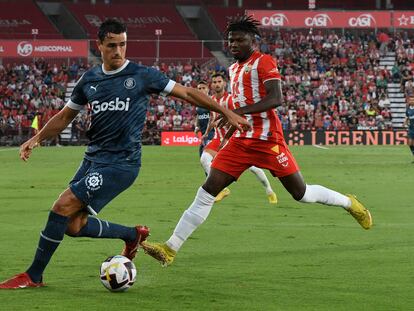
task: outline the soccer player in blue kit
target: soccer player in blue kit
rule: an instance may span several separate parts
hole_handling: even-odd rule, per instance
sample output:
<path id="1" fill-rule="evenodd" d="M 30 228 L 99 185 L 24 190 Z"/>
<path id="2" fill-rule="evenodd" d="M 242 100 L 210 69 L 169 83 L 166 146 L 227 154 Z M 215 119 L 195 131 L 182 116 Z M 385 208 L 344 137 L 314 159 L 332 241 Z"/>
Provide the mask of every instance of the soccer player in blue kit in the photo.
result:
<path id="1" fill-rule="evenodd" d="M 408 144 L 413 156 L 414 156 L 414 97 L 410 97 L 408 101 L 406 112 L 406 116 L 405 125 L 408 126 Z M 414 163 L 414 160 L 411 162 Z"/>
<path id="2" fill-rule="evenodd" d="M 171 80 L 157 70 L 128 61 L 125 57 L 127 36 L 125 25 L 110 18 L 100 25 L 97 42 L 103 62 L 102 66 L 96 66 L 86 72 L 79 80 L 74 89 L 70 100 L 62 110 L 50 120 L 40 132 L 23 144 L 20 149 L 21 160 L 27 161 L 33 149 L 46 139 L 54 137 L 69 125 L 81 109 L 89 103 L 91 110 L 91 123 L 87 134 L 90 141 L 83 160 L 77 172 L 67 188 L 54 203 L 44 229 L 40 234 L 40 238 L 33 262 L 26 271 L 0 283 L 0 289 L 13 289 L 44 286 L 42 274 L 65 234 L 73 237 L 112 238 L 122 239 L 126 243 L 121 255 L 134 259 L 140 242 L 144 241 L 150 232 L 146 226 L 129 227 L 100 220 L 96 216 L 105 205 L 131 185 L 138 175 L 141 162 L 141 133 L 144 125 L 150 93 L 156 93 L 178 97 L 192 104 L 222 113 L 231 124 L 242 130 L 249 128 L 248 123 L 241 117 L 229 110 L 224 109 L 206 95 L 192 88 L 185 87 Z"/>
<path id="3" fill-rule="evenodd" d="M 203 137 L 199 149 L 199 156 L 201 156 L 205 147 L 209 141 L 213 139 L 214 135 L 214 129 L 211 129 L 207 134 L 205 133 L 207 129 L 209 123 L 210 115 L 210 111 L 202 107 L 196 107 L 196 121 L 195 134 L 201 133 Z M 209 96 L 209 89 L 207 81 L 200 80 L 197 85 L 197 89 Z"/>

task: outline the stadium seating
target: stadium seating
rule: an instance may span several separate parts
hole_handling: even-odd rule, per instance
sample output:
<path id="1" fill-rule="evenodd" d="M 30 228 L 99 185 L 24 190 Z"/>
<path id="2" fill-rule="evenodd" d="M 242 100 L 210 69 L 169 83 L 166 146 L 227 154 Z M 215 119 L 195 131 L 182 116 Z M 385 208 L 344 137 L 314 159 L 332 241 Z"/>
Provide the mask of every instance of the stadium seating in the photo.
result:
<path id="1" fill-rule="evenodd" d="M 154 58 L 157 50 L 157 39 L 161 40 L 159 44 L 159 57 L 203 58 L 211 57 L 209 50 L 203 47 L 186 25 L 173 4 L 148 4 L 114 3 L 109 6 L 103 3 L 98 3 L 94 5 L 87 3 L 67 3 L 66 5 L 76 17 L 80 23 L 88 33 L 89 38 L 95 40 L 98 27 L 102 21 L 109 17 L 115 17 L 127 24 L 128 30 L 128 53 L 134 57 L 145 58 Z M 158 29 L 162 31 L 162 35 L 158 36 L 154 33 Z M 187 40 L 194 40 L 192 43 Z"/>
<path id="2" fill-rule="evenodd" d="M 414 48 L 412 43 L 399 44 L 399 34 L 391 42 L 397 42 L 398 67 L 394 73 L 378 67 L 380 55 L 375 37 L 364 36 L 353 37 L 349 34 L 342 38 L 333 33 L 308 35 L 297 32 L 278 33 L 273 32 L 264 36 L 260 49 L 277 57 L 284 81 L 283 88 L 284 104 L 277 108 L 284 130 L 295 130 L 319 129 L 325 130 L 370 129 L 391 129 L 390 101 L 387 97 L 387 82 L 405 76 L 403 86 L 407 94 L 414 94 L 412 79 Z M 43 60 L 31 65 L 8 65 L 0 69 L 0 77 L 3 82 L 0 91 L 0 106 L 2 113 L 0 117 L 0 127 L 4 134 L 17 135 L 20 130 L 28 135 L 31 122 L 36 112 L 41 116 L 39 123 L 43 124 L 63 105 L 64 92 L 67 82 L 75 80 L 87 67 L 73 63 L 72 66 L 48 64 Z M 177 99 L 153 96 L 150 101 L 146 125 L 143 135 L 144 143 L 158 144 L 161 130 L 190 130 L 194 129 L 195 113 L 194 107 Z M 189 86 L 195 86 L 197 80 L 206 79 L 217 69 L 213 66 L 201 67 L 196 63 L 167 62 L 161 61 L 152 65 L 176 81 Z M 86 129 L 86 123 L 81 122 L 82 128 Z M 28 75 L 30 82 L 24 80 Z"/>
<path id="3" fill-rule="evenodd" d="M 38 39 L 62 39 L 62 36 L 48 20 L 46 16 L 41 11 L 33 1 L 23 0 L 18 1 L 5 1 L 0 2 L 0 10 L 1 14 L 0 19 L 0 39 L 32 39 L 35 37 Z M 38 29 L 38 35 L 32 35 L 32 29 Z"/>

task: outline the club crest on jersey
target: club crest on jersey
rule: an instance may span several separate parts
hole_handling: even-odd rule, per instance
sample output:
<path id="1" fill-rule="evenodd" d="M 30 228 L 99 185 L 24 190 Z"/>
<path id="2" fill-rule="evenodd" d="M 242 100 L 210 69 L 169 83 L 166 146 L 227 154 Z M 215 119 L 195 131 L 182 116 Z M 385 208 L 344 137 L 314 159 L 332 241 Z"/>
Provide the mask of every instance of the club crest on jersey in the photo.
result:
<path id="1" fill-rule="evenodd" d="M 252 68 L 252 65 L 245 65 L 244 68 L 244 73 L 246 74 L 250 72 Z"/>
<path id="2" fill-rule="evenodd" d="M 129 78 L 124 81 L 124 85 L 126 89 L 132 89 L 136 86 L 136 82 L 133 78 Z"/>
<path id="3" fill-rule="evenodd" d="M 92 172 L 94 173 L 89 174 L 85 180 L 85 183 L 88 189 L 94 191 L 99 190 L 103 183 L 103 179 L 102 175 L 96 172 Z"/>

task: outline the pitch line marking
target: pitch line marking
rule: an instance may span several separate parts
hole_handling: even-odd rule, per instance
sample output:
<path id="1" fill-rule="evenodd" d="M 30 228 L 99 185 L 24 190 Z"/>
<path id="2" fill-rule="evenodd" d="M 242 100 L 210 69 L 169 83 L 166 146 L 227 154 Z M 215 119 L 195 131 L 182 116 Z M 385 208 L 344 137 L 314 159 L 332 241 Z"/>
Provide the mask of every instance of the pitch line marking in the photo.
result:
<path id="1" fill-rule="evenodd" d="M 312 146 L 316 148 L 322 149 L 325 150 L 329 150 L 329 148 L 327 147 L 322 146 L 314 144 Z"/>

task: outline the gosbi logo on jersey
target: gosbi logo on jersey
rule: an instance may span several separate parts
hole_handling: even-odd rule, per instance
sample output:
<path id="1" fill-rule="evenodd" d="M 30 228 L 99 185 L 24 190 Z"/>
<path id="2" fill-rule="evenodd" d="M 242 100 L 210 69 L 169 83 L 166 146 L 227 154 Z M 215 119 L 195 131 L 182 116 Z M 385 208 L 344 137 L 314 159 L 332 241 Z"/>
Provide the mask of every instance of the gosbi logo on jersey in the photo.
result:
<path id="1" fill-rule="evenodd" d="M 118 96 L 115 100 L 107 101 L 109 102 L 104 102 L 100 103 L 100 102 L 96 100 L 91 103 L 93 112 L 97 113 L 105 111 L 128 111 L 129 109 L 130 98 L 128 96 L 125 101 L 121 100 L 120 100 Z"/>
<path id="2" fill-rule="evenodd" d="M 205 114 L 198 115 L 198 119 L 200 120 L 204 120 L 209 119 L 209 114 L 207 113 L 203 113 Z"/>

